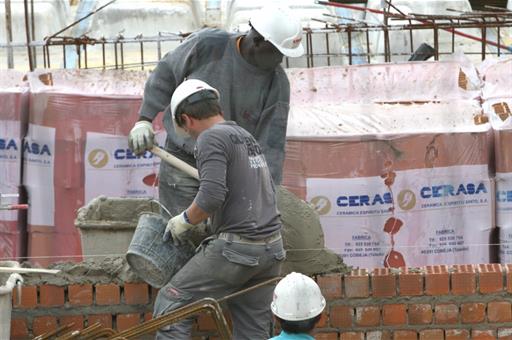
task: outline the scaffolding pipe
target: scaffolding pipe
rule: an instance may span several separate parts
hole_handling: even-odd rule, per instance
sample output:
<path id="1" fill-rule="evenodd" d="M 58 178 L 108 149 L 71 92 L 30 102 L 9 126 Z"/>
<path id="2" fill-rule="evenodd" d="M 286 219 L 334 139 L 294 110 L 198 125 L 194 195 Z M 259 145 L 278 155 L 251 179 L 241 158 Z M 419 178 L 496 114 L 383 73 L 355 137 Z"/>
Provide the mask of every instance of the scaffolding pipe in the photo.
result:
<path id="1" fill-rule="evenodd" d="M 416 18 L 410 18 L 397 14 L 385 12 L 380 10 L 363 7 L 356 6 L 334 2 L 324 1 L 317 1 L 317 3 L 321 5 L 328 6 L 339 7 L 359 11 L 363 11 L 393 17 L 404 20 L 408 20 L 411 19 L 419 22 L 425 25 L 430 25 L 431 23 L 429 21 Z M 498 48 L 507 50 L 512 51 L 512 47 L 505 46 L 492 41 L 488 41 L 484 39 L 462 32 L 456 30 L 452 28 L 441 28 L 444 30 L 449 32 L 463 37 L 490 45 Z"/>

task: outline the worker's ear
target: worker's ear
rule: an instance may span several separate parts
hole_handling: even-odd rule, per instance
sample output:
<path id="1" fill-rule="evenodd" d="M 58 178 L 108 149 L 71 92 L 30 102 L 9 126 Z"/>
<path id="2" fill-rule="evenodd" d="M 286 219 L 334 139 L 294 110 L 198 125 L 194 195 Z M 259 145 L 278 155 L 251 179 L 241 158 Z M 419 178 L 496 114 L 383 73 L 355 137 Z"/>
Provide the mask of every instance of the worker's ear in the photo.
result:
<path id="1" fill-rule="evenodd" d="M 187 114 L 182 112 L 181 117 L 183 125 L 183 127 L 188 127 L 193 126 L 194 122 L 194 120 Z"/>

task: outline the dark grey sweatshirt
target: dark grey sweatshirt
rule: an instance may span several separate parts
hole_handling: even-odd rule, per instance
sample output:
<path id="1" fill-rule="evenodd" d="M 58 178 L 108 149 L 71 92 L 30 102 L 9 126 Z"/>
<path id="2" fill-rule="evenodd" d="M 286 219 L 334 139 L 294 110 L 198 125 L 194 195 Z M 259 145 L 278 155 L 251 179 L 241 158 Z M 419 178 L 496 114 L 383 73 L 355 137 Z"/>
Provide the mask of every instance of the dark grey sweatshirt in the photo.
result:
<path id="1" fill-rule="evenodd" d="M 281 225 L 276 203 L 275 188 L 261 148 L 252 135 L 231 121 L 217 124 L 201 133 L 197 141 L 196 152 L 196 157 L 200 179 L 200 185 L 198 193 L 194 201 L 200 208 L 209 213 L 213 213 L 212 222 L 212 231 L 216 234 L 223 232 L 229 232 L 255 239 L 265 238 L 274 232 L 280 229 Z"/>
<path id="2" fill-rule="evenodd" d="M 164 56 L 146 83 L 140 115 L 153 120 L 159 112 L 164 112 L 164 122 L 168 135 L 166 147 L 169 151 L 188 163 L 195 166 L 193 155 L 194 139 L 184 139 L 176 135 L 171 121 L 169 103 L 175 88 L 186 79 L 200 79 L 219 90 L 221 105 L 225 119 L 234 121 L 254 136 L 262 148 L 275 183 L 281 184 L 287 121 L 289 108 L 290 87 L 286 74 L 280 66 L 271 71 L 263 71 L 246 62 L 237 50 L 236 44 L 237 36 L 218 29 L 204 29 L 189 36 L 179 47 Z"/>

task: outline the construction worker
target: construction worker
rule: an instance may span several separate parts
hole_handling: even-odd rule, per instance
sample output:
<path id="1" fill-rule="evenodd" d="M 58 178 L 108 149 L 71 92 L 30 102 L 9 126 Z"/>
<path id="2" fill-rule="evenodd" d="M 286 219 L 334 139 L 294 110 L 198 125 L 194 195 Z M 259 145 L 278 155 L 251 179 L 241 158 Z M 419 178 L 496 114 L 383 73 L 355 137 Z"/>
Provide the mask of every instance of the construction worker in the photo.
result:
<path id="1" fill-rule="evenodd" d="M 300 21 L 292 15 L 289 9 L 278 5 L 271 7 L 266 7 L 250 20 L 251 29 L 246 35 L 230 33 L 217 29 L 204 29 L 192 34 L 172 52 L 168 53 L 158 64 L 146 83 L 139 121 L 134 126 L 129 135 L 129 146 L 138 156 L 153 146 L 154 133 L 151 122 L 159 112 L 164 112 L 164 123 L 167 133 L 166 150 L 193 166 L 197 165 L 193 156 L 194 140 L 177 135 L 172 125 L 168 107 L 171 97 L 177 86 L 187 78 L 200 79 L 219 90 L 225 119 L 234 121 L 253 135 L 259 143 L 268 162 L 272 176 L 276 185 L 281 183 L 287 121 L 289 108 L 290 88 L 286 74 L 280 65 L 284 56 L 293 57 L 301 56 L 304 50 L 301 43 L 302 31 Z M 194 198 L 198 188 L 198 181 L 167 164 L 163 161 L 160 166 L 159 195 L 160 202 L 174 215 L 187 208 Z"/>
<path id="2" fill-rule="evenodd" d="M 293 272 L 289 274 L 279 282 L 275 288 L 273 298 L 271 305 L 271 310 L 280 324 L 282 330 L 279 336 L 270 338 L 276 340 L 291 340 L 307 339 L 315 340 L 310 334 L 320 319 L 322 312 L 326 305 L 326 300 L 322 295 L 319 287 L 315 281 L 309 277 L 302 274 Z"/>
<path id="3" fill-rule="evenodd" d="M 213 235 L 204 240 L 194 256 L 172 278 L 159 292 L 155 302 L 154 315 L 158 316 L 204 297 L 219 298 L 279 275 L 281 264 L 285 257 L 280 231 L 281 223 L 276 203 L 275 188 L 261 147 L 250 133 L 232 121 L 225 121 L 221 111 L 218 91 L 202 81 L 190 78 L 177 87 L 171 99 L 171 112 L 176 132 L 188 134 L 196 140 L 195 156 L 200 179 L 198 192 L 190 206 L 169 221 L 164 234 L 164 240 L 171 238 L 177 244 L 188 241 L 187 235 L 210 216 Z M 270 308 L 273 286 L 266 286 L 227 301 L 233 323 L 233 339 L 268 339 L 272 318 Z M 190 339 L 192 320 L 186 321 L 159 329 L 156 339 Z"/>

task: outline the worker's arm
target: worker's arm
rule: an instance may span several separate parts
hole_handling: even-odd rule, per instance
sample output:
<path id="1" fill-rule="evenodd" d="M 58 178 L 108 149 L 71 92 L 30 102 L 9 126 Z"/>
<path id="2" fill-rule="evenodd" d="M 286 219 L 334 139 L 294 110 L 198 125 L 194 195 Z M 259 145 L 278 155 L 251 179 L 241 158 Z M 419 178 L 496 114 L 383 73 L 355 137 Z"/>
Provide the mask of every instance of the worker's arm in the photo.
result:
<path id="1" fill-rule="evenodd" d="M 184 211 L 179 215 L 174 217 L 169 221 L 164 234 L 164 240 L 167 240 L 171 235 L 175 244 L 183 243 L 187 237 L 187 232 L 204 221 L 219 208 L 223 204 L 227 192 L 226 181 L 227 165 L 228 161 L 225 143 L 217 136 L 213 135 L 208 131 L 199 136 L 197 143 L 197 153 L 196 158 L 199 170 L 200 184 L 198 192 L 192 204 Z"/>
<path id="2" fill-rule="evenodd" d="M 277 185 L 281 184 L 283 167 L 285 156 L 286 133 L 289 110 L 290 92 L 289 82 L 283 70 L 279 68 L 276 72 L 275 78 L 272 83 L 264 109 L 261 114 L 258 125 L 254 133 L 254 136 L 262 148 L 263 152 L 271 173 L 274 183 Z"/>

